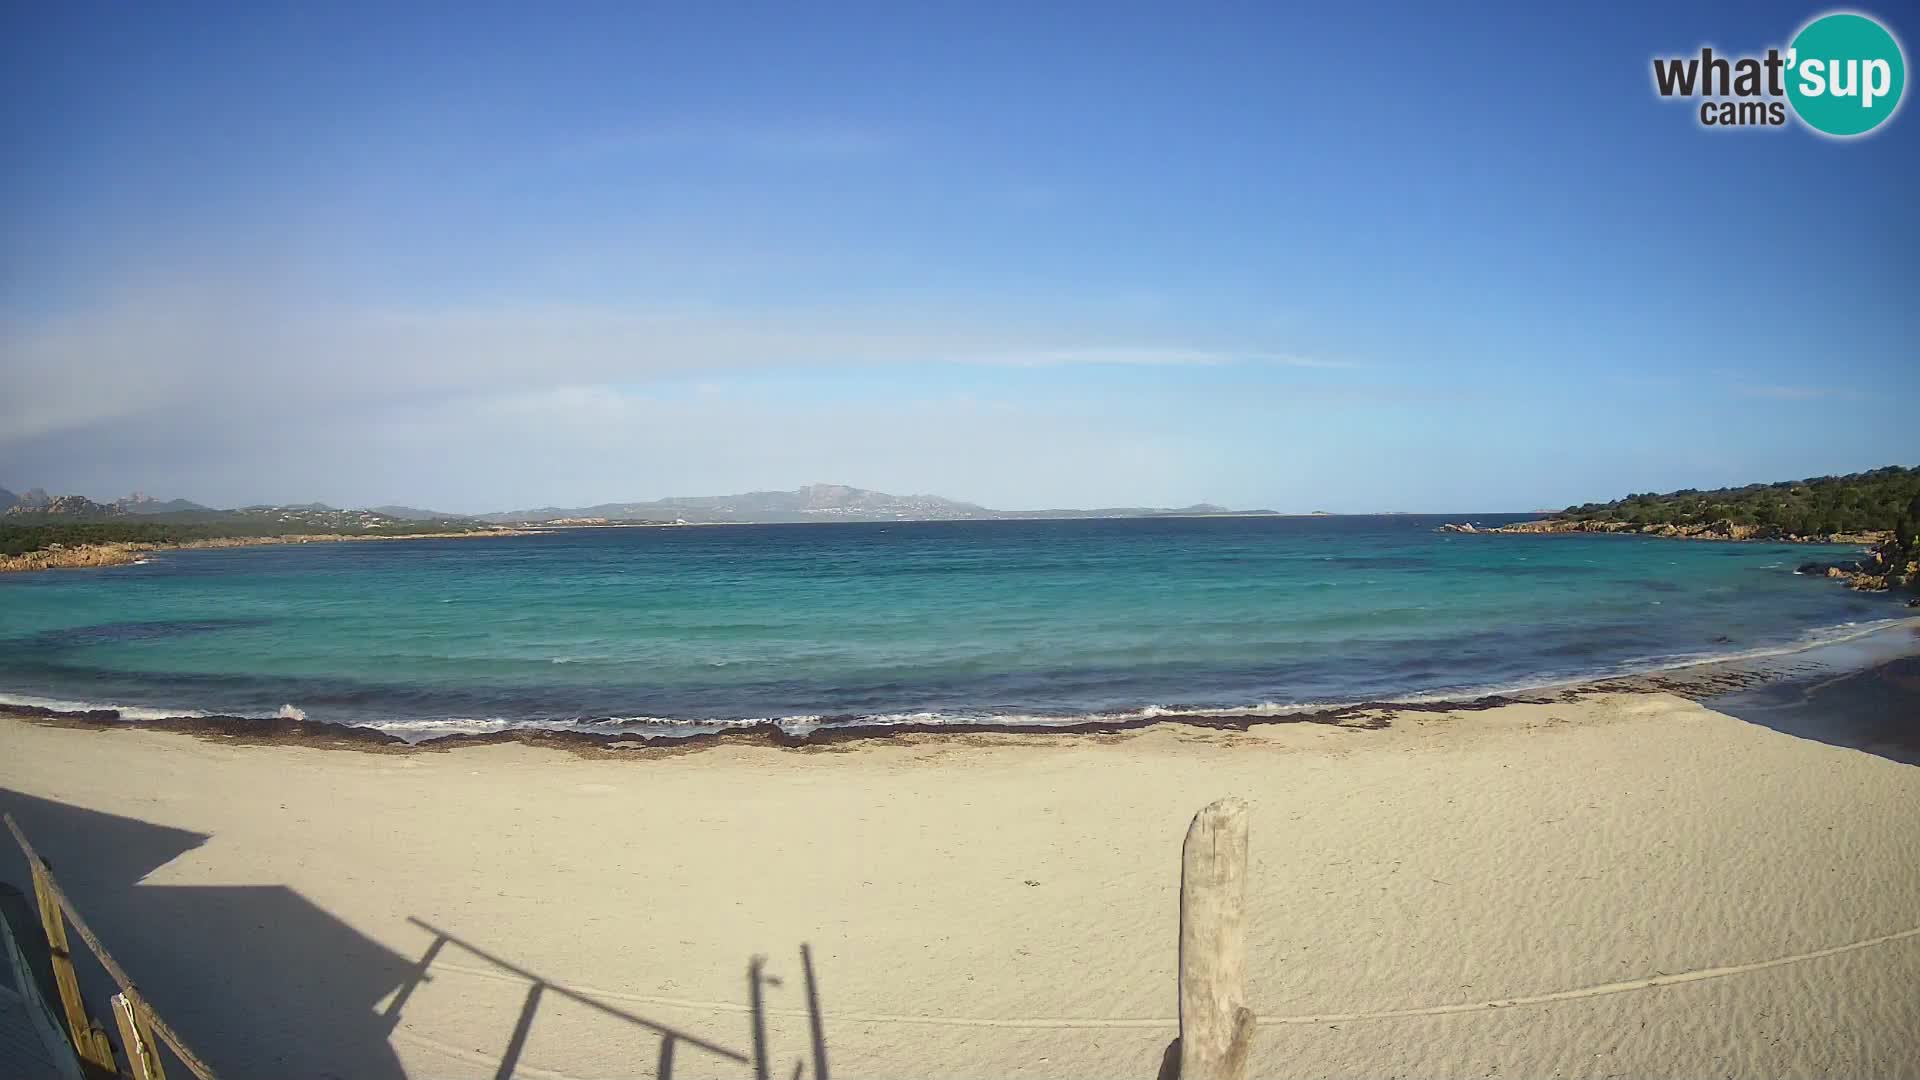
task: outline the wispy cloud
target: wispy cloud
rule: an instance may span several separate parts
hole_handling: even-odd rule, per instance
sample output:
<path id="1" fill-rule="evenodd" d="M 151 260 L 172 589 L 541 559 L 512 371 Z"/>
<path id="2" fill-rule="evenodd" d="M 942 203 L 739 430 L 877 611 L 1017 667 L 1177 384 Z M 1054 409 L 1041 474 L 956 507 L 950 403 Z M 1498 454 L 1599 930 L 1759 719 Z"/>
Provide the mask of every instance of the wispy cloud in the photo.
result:
<path id="1" fill-rule="evenodd" d="M 644 157 L 655 155 L 709 155 L 751 159 L 767 163 L 802 163 L 862 160 L 878 155 L 899 144 L 897 138 L 876 131 L 840 126 L 708 126 L 704 125 L 606 131 L 584 135 L 563 142 L 558 152 L 562 160 L 597 161 L 629 156 Z"/>
<path id="2" fill-rule="evenodd" d="M 1356 362 L 1318 357 L 1312 357 L 1288 354 L 1274 355 L 1255 354 L 1248 357 L 1250 361 L 1279 366 L 1308 368 L 1330 370 L 1355 370 L 1365 366 Z"/>
<path id="3" fill-rule="evenodd" d="M 1150 348 L 1080 348 L 1074 349 L 1034 350 L 992 354 L 971 358 L 975 362 L 1010 366 L 1033 367 L 1076 365 L 1170 366 L 1222 366 L 1234 364 L 1253 364 L 1320 369 L 1352 369 L 1358 366 L 1352 363 L 1283 354 L 1210 349 Z"/>
<path id="4" fill-rule="evenodd" d="M 292 307 L 281 293 L 205 288 L 151 293 L 59 316 L 0 318 L 0 371 L 9 392 L 0 398 L 0 445 L 134 415 L 190 408 L 225 412 L 356 405 L 531 391 L 555 386 L 634 385 L 664 378 L 720 378 L 737 373 L 950 364 L 1045 366 L 1266 364 L 1329 369 L 1351 366 L 1272 350 L 1237 350 L 1159 342 L 1113 344 L 1098 324 L 1040 324 L 999 319 L 987 313 L 893 313 L 837 310 L 643 309 L 565 304 L 440 308 Z"/>
<path id="5" fill-rule="evenodd" d="M 7 446 L 0 453 L 0 480 L 109 497 L 133 488 L 168 492 L 215 504 L 318 499 L 338 504 L 433 503 L 436 509 L 477 512 L 521 506 L 589 504 L 606 500 L 788 487 L 824 479 L 895 491 L 927 490 L 1008 507 L 1191 502 L 1207 493 L 1191 489 L 1207 460 L 1181 433 L 1127 426 L 1038 403 L 958 394 L 884 401 L 815 401 L 800 405 L 759 393 L 693 393 L 669 398 L 594 385 L 557 385 L 550 388 L 373 405 L 350 411 L 308 408 L 301 403 L 232 415 L 148 416 L 91 427 L 84 437 L 45 437 Z"/>
<path id="6" fill-rule="evenodd" d="M 1736 395 L 1743 397 L 1783 401 L 1805 401 L 1825 399 L 1857 399 L 1861 395 L 1856 391 L 1845 388 L 1818 386 L 1784 385 L 1743 385 L 1735 388 Z"/>

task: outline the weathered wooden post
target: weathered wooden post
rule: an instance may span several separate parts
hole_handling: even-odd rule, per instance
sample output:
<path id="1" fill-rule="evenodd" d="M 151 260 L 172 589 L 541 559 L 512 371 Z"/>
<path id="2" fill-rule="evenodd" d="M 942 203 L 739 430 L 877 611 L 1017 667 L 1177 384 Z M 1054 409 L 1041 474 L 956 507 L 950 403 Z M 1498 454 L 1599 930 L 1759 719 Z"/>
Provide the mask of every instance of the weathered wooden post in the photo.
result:
<path id="1" fill-rule="evenodd" d="M 115 1007 L 117 1012 L 124 1007 L 137 1022 L 140 1035 L 150 1050 L 155 1036 L 170 1048 L 180 1063 L 199 1080 L 216 1080 L 214 1073 L 150 1006 L 55 881 L 51 873 L 11 814 L 0 813 L 0 822 L 5 824 L 31 867 L 44 932 L 49 945 L 56 985 L 68 1015 L 71 1032 L 84 1072 L 98 1072 L 107 1077 L 119 1076 L 113 1049 L 103 1024 L 85 1015 L 65 933 L 68 921 L 123 993 Z M 148 1053 L 154 1066 L 158 1068 L 158 1057 Z"/>
<path id="2" fill-rule="evenodd" d="M 30 863 L 37 904 L 51 956 L 52 966 L 68 1024 L 69 1033 L 84 1072 L 91 1076 L 114 1076 L 119 1073 L 111 1044 L 103 1026 L 88 1015 L 81 997 L 57 892 L 44 863 L 34 857 Z"/>
<path id="3" fill-rule="evenodd" d="M 137 1004 L 137 992 L 128 991 L 113 996 L 110 1000 L 121 1036 L 123 1049 L 135 1080 L 166 1080 L 145 1010 Z"/>
<path id="4" fill-rule="evenodd" d="M 1244 1080 L 1254 1025 L 1254 1014 L 1245 1005 L 1245 886 L 1248 851 L 1247 805 L 1238 798 L 1224 798 L 1206 806 L 1193 818 L 1183 846 L 1179 957 L 1179 1080 Z"/>

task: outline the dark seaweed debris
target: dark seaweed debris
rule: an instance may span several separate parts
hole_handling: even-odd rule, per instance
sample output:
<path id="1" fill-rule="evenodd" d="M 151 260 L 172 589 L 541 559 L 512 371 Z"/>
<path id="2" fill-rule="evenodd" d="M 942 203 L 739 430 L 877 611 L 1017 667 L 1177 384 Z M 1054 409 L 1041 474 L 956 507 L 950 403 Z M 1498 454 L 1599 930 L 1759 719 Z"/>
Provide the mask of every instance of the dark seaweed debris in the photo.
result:
<path id="1" fill-rule="evenodd" d="M 1491 694 L 1468 699 L 1407 702 L 1373 701 L 1281 714 L 1205 713 L 1152 716 L 1115 716 L 1059 725 L 996 723 L 860 723 L 856 717 L 795 732 L 770 721 L 684 736 L 519 728 L 483 733 L 458 733 L 414 743 L 377 729 L 290 717 L 182 716 L 129 722 L 113 709 L 66 712 L 33 706 L 0 706 L 0 714 L 61 726 L 102 729 L 127 728 L 173 732 L 250 744 L 290 744 L 391 753 L 440 752 L 472 746 L 515 744 L 550 747 L 588 754 L 648 749 L 691 751 L 726 745 L 756 745 L 799 750 L 849 746 L 864 742 L 923 736 L 1008 735 L 1025 737 L 1119 735 L 1159 725 L 1178 725 L 1206 730 L 1243 732 L 1256 727 L 1287 724 L 1314 724 L 1356 730 L 1386 730 L 1394 715 L 1478 712 L 1513 704 L 1572 702 L 1590 694 L 1664 692 L 1696 700 L 1778 679 L 1808 674 L 1799 664 L 1771 670 L 1717 665 L 1679 675 L 1668 673 L 1607 679 L 1575 687 L 1520 694 Z"/>
<path id="2" fill-rule="evenodd" d="M 806 749 L 916 736 L 990 735 L 1115 735 L 1167 724 L 1223 731 L 1245 731 L 1257 726 L 1303 723 L 1378 731 L 1391 726 L 1390 714 L 1480 711 L 1522 701 L 1558 700 L 1554 697 L 1491 695 L 1465 701 L 1404 703 L 1370 702 L 1281 715 L 1211 714 L 1100 719 L 1054 726 L 990 723 L 839 724 L 795 732 L 770 722 L 689 735 L 649 735 L 521 728 L 485 733 L 458 733 L 415 743 L 376 729 L 284 717 L 259 718 L 224 715 L 169 717 L 135 722 L 124 720 L 116 709 L 66 712 L 31 706 L 5 706 L 0 712 L 61 726 L 99 728 L 133 727 L 264 744 L 301 744 L 385 752 L 438 751 L 481 745 L 519 744 L 588 749 L 674 748 L 691 750 L 729 744 L 763 745 L 787 749 Z"/>

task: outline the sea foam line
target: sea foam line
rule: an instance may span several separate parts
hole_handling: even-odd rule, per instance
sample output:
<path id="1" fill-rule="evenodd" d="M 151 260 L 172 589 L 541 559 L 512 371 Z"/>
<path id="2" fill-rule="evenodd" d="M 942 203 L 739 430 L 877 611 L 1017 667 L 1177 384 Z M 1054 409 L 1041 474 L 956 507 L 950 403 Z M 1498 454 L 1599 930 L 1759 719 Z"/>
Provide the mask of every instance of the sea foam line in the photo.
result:
<path id="1" fill-rule="evenodd" d="M 1024 713 L 903 711 L 835 717 L 836 724 L 867 727 L 892 727 L 923 724 L 952 727 L 989 726 L 1027 728 L 1037 732 L 1089 723 L 1123 723 L 1187 717 L 1276 717 L 1350 708 L 1364 704 L 1392 705 L 1426 705 L 1491 696 L 1566 689 L 1589 683 L 1725 663 L 1748 662 L 1796 654 L 1868 637 L 1908 623 L 1920 629 L 1920 619 L 1892 619 L 1850 623 L 1810 631 L 1794 643 L 1714 654 L 1641 658 L 1593 671 L 1540 676 L 1511 682 L 1457 687 L 1421 693 L 1351 701 L 1276 702 L 1226 706 L 1153 704 L 1130 710 L 1084 713 Z M 794 734 L 804 734 L 821 726 L 828 718 L 817 713 L 787 716 L 708 719 L 638 715 L 590 719 L 513 720 L 505 718 L 383 721 L 362 724 L 415 742 L 452 734 L 487 734 L 508 730 L 542 730 L 642 735 L 661 728 L 715 731 L 773 724 Z"/>
<path id="2" fill-rule="evenodd" d="M 1262 702 L 1240 705 L 1149 704 L 1135 709 L 1080 713 L 1045 713 L 907 710 L 863 715 L 804 714 L 726 718 L 673 717 L 639 714 L 593 718 L 553 718 L 457 717 L 363 721 L 341 724 L 373 729 L 415 743 L 453 735 L 481 735 L 517 730 L 641 736 L 716 732 L 771 724 L 799 736 L 825 725 L 875 727 L 926 725 L 960 728 L 990 726 L 1029 729 L 1038 732 L 1084 724 L 1123 724 L 1188 717 L 1279 717 L 1372 705 L 1430 705 L 1493 696 L 1563 690 L 1591 683 L 1728 663 L 1749 663 L 1794 655 L 1875 636 L 1904 627 L 1920 632 L 1920 617 L 1898 617 L 1812 629 L 1791 643 L 1713 654 L 1645 657 L 1596 670 L 1548 674 L 1497 684 L 1469 685 L 1402 695 L 1346 701 Z M 117 710 L 123 719 L 136 722 L 210 716 L 207 710 L 112 704 L 0 693 L 0 707 L 16 705 L 62 712 Z M 285 704 L 276 713 L 247 719 L 306 718 L 303 710 Z"/>

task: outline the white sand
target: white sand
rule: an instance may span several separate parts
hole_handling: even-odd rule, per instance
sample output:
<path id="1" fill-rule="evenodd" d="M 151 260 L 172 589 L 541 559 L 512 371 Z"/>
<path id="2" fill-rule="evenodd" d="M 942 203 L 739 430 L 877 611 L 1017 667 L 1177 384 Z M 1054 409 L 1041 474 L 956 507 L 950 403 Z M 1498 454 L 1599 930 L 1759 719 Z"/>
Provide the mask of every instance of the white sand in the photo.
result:
<path id="1" fill-rule="evenodd" d="M 151 998 L 227 1075 L 494 1077 L 522 1016 L 530 983 L 448 944 L 392 1016 L 403 980 L 434 939 L 413 916 L 629 1016 L 709 1042 L 736 1060 L 678 1043 L 673 1076 L 751 1076 L 746 961 L 760 952 L 783 984 L 766 989 L 772 1075 L 786 1078 L 809 1049 L 797 946 L 812 943 L 835 1077 L 1152 1077 L 1174 1032 L 1178 845 L 1194 810 L 1229 793 L 1252 803 L 1251 1003 L 1262 1018 L 1252 1065 L 1259 1076 L 1920 1076 L 1920 768 L 1776 733 L 1661 694 L 1401 719 L 1385 732 L 1287 726 L 1236 734 L 1167 727 L 1115 738 L 968 738 L 802 752 L 743 747 L 598 761 L 518 745 L 396 755 L 232 745 L 145 731 L 86 732 L 0 721 L 0 788 L 208 837 L 148 830 L 0 795 L 22 818 Z M 538 1000 L 514 1076 L 654 1076 L 659 1034 L 546 989 Z"/>

